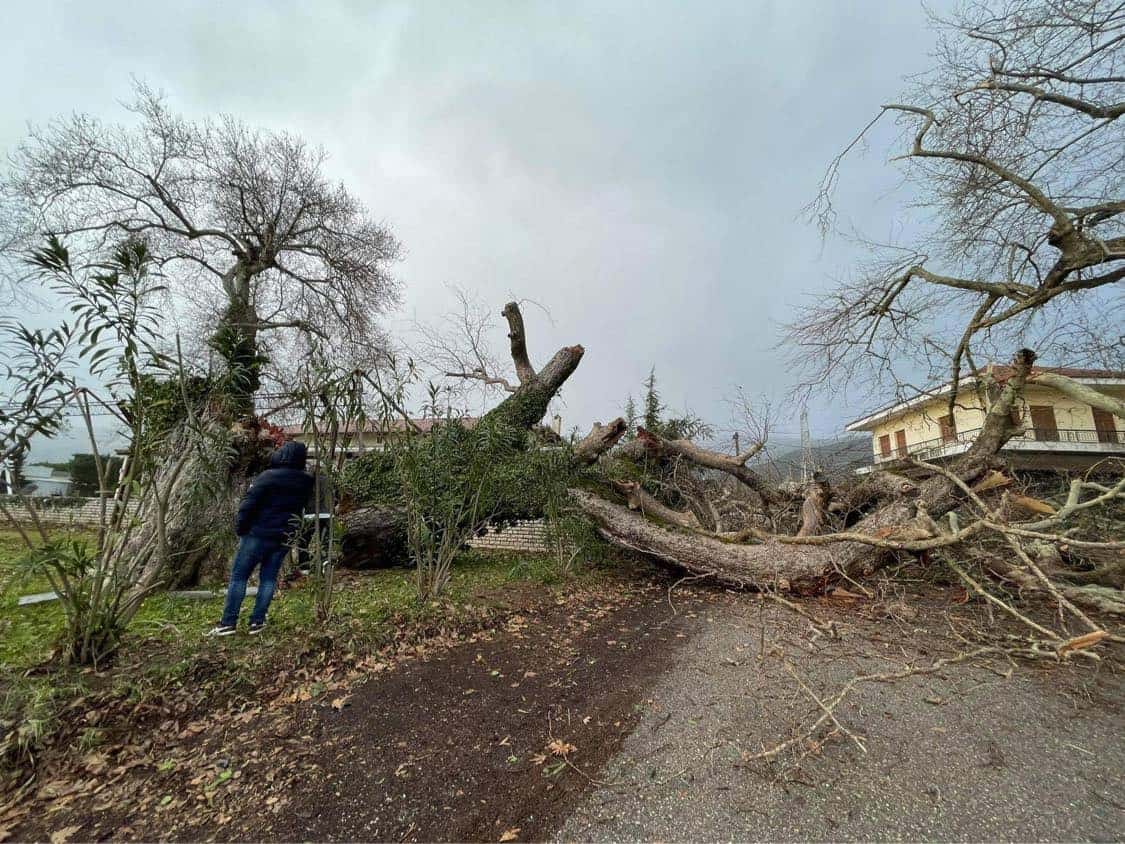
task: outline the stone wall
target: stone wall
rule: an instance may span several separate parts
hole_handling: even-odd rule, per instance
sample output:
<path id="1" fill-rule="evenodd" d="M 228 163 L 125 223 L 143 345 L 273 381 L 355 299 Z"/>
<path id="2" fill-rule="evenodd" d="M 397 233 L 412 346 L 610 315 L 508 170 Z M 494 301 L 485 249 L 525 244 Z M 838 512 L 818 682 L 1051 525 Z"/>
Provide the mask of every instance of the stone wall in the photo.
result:
<path id="1" fill-rule="evenodd" d="M 470 546 L 478 550 L 542 553 L 548 551 L 544 524 L 540 519 L 513 524 L 500 531 L 490 528 L 487 533 L 470 541 Z M 44 525 L 96 525 L 99 517 L 99 500 L 95 498 L 83 499 L 79 502 L 65 501 L 44 498 L 32 500 L 40 520 Z M 17 499 L 7 499 L 5 504 L 10 512 L 22 523 L 30 523 L 31 519 L 22 503 Z"/>
<path id="2" fill-rule="evenodd" d="M 40 522 L 45 525 L 72 525 L 76 526 L 95 525 L 99 522 L 100 500 L 96 498 L 75 499 L 71 498 L 61 499 L 48 497 L 30 499 Z M 22 524 L 31 524 L 32 520 L 24 504 L 17 498 L 5 498 L 3 502 L 8 511 Z M 5 519 L 0 518 L 0 527 L 4 526 Z"/>

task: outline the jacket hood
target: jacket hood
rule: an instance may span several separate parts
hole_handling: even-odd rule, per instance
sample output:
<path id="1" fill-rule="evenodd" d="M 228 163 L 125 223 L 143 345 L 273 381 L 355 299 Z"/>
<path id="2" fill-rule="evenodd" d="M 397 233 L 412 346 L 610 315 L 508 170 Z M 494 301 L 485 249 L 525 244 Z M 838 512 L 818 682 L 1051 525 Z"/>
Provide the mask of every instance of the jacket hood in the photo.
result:
<path id="1" fill-rule="evenodd" d="M 306 467 L 307 449 L 304 443 L 297 441 L 290 441 L 283 444 L 274 451 L 270 459 L 270 468 L 289 468 L 302 470 Z"/>

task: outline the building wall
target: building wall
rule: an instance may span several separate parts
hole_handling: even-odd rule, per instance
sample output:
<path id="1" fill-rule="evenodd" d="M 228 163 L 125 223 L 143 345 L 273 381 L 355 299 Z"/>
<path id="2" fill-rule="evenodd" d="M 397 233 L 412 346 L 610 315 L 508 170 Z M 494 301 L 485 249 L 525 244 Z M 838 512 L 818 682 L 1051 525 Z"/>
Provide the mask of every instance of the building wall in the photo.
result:
<path id="1" fill-rule="evenodd" d="M 907 449 L 924 442 L 939 440 L 942 435 L 938 420 L 949 414 L 947 399 L 939 398 L 911 410 L 902 416 L 881 422 L 873 431 L 872 448 L 875 458 L 881 457 L 880 436 L 889 435 L 893 454 L 896 447 L 895 431 L 905 430 Z M 984 414 L 979 397 L 973 392 L 959 397 L 953 411 L 954 423 L 957 431 L 968 431 L 979 428 L 983 425 Z"/>
<path id="2" fill-rule="evenodd" d="M 872 431 L 872 453 L 877 460 L 881 455 L 880 436 L 889 435 L 893 454 L 896 445 L 895 432 L 904 429 L 908 449 L 924 442 L 940 440 L 941 432 L 938 419 L 948 414 L 947 398 L 938 398 L 912 409 L 904 415 L 879 423 Z M 1030 417 L 1028 409 L 1029 405 L 1051 405 L 1054 409 L 1056 424 L 1059 429 L 1093 431 L 1095 427 L 1092 408 L 1046 387 L 1031 384 L 1026 390 L 1021 405 L 1021 412 L 1025 428 L 1030 429 Z M 975 390 L 959 397 L 953 413 L 957 432 L 965 432 L 978 429 L 983 425 L 985 411 Z M 1125 400 L 1125 387 L 1107 387 L 1098 387 L 1098 390 Z M 1125 433 L 1125 420 L 1114 417 L 1115 425 L 1119 435 Z"/>
<path id="3" fill-rule="evenodd" d="M 1047 388 L 1033 385 L 1026 389 L 1024 399 L 1024 415 L 1026 427 L 1031 427 L 1027 409 L 1028 405 L 1053 405 L 1057 427 L 1061 429 L 1093 430 L 1095 426 L 1092 407 L 1074 400 Z M 1125 389 L 1104 388 L 1102 391 L 1120 398 L 1125 398 Z M 1115 427 L 1119 434 L 1125 430 L 1125 420 L 1114 417 Z"/>
<path id="4" fill-rule="evenodd" d="M 342 451 L 360 452 L 373 451 L 382 451 L 385 447 L 387 437 L 383 434 L 378 434 L 370 432 L 364 432 L 357 434 L 340 435 L 337 444 L 337 448 Z M 310 446 L 313 437 L 309 434 L 300 433 L 293 436 L 295 440 L 303 442 Z"/>

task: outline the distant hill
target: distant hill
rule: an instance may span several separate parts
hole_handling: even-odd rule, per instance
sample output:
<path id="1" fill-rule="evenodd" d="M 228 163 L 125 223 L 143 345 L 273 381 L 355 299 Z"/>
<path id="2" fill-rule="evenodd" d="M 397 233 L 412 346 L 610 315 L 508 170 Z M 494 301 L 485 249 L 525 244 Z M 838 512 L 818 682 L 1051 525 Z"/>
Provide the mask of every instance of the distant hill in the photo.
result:
<path id="1" fill-rule="evenodd" d="M 845 477 L 852 474 L 856 468 L 872 463 L 872 449 L 870 436 L 852 436 L 826 440 L 813 440 L 812 457 L 814 467 L 825 473 L 831 479 Z M 791 479 L 800 480 L 802 471 L 802 451 L 800 447 L 785 446 L 770 454 L 763 462 L 775 478 L 782 481 Z"/>

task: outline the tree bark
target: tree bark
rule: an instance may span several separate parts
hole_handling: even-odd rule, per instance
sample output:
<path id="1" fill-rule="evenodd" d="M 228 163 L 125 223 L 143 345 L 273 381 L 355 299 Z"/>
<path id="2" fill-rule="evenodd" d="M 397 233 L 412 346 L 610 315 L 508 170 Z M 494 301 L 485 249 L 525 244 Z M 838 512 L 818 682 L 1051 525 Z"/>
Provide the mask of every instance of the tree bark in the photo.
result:
<path id="1" fill-rule="evenodd" d="M 154 470 L 157 492 L 167 503 L 165 529 L 171 557 L 158 580 L 171 588 L 187 588 L 196 584 L 208 563 L 216 561 L 217 551 L 226 549 L 231 538 L 235 510 L 249 478 L 266 467 L 273 442 L 259 439 L 257 429 L 211 420 L 194 429 L 185 424 L 170 440 L 169 452 Z M 157 525 L 149 518 L 134 528 L 126 540 L 129 551 L 125 556 L 138 558 L 148 554 L 156 542 Z M 186 450 L 188 455 L 183 467 L 177 467 Z"/>
<path id="2" fill-rule="evenodd" d="M 384 568 L 402 564 L 408 557 L 406 518 L 405 509 L 398 507 L 368 507 L 346 513 L 340 519 L 343 530 L 340 546 L 341 565 L 350 568 Z"/>
<path id="3" fill-rule="evenodd" d="M 827 524 L 829 503 L 831 495 L 831 488 L 828 482 L 822 477 L 814 477 L 807 489 L 801 512 L 802 520 L 797 536 L 801 537 L 822 534 Z"/>
<path id="4" fill-rule="evenodd" d="M 904 476 L 884 471 L 876 471 L 866 475 L 856 482 L 846 486 L 840 486 L 833 490 L 832 499 L 828 508 L 829 512 L 840 515 L 845 527 L 852 525 L 870 508 L 886 500 L 917 493 L 918 483 Z"/>

